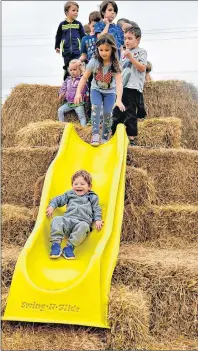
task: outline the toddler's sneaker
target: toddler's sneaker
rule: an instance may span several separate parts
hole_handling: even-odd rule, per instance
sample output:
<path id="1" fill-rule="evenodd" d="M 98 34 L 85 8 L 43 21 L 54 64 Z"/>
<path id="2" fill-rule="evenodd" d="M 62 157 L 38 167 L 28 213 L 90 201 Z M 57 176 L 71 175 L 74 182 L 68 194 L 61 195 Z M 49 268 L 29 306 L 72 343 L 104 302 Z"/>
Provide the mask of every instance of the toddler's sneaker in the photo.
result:
<path id="1" fill-rule="evenodd" d="M 52 243 L 50 255 L 50 258 L 56 258 L 60 257 L 62 252 L 61 247 L 61 245 L 59 243 L 55 242 L 53 243 Z"/>
<path id="2" fill-rule="evenodd" d="M 100 135 L 99 134 L 95 134 L 93 135 L 92 136 L 91 141 L 91 145 L 94 146 L 99 146 L 100 140 Z"/>
<path id="3" fill-rule="evenodd" d="M 74 249 L 73 245 L 67 245 L 67 246 L 63 248 L 62 255 L 65 259 L 71 259 L 69 260 L 75 259 L 75 256 L 73 251 Z"/>

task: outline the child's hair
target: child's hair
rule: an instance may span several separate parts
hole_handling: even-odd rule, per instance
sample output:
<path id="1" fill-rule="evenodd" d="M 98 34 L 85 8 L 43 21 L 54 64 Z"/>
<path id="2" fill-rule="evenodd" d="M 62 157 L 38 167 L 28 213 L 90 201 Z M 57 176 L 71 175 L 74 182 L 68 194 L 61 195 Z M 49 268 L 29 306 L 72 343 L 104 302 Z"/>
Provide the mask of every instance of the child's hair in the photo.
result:
<path id="1" fill-rule="evenodd" d="M 89 16 L 89 23 L 90 25 L 92 21 L 96 22 L 100 22 L 101 20 L 101 16 L 99 11 L 94 11 L 90 13 Z"/>
<path id="2" fill-rule="evenodd" d="M 82 27 L 84 28 L 84 32 L 87 34 L 90 34 L 91 30 L 88 24 L 86 24 Z"/>
<path id="3" fill-rule="evenodd" d="M 116 3 L 114 2 L 116 1 L 111 0 L 113 1 L 109 0 L 104 0 L 100 5 L 100 14 L 102 18 L 104 18 L 104 14 L 107 8 L 108 4 L 112 4 L 113 7 L 116 14 L 118 13 L 118 7 Z"/>
<path id="4" fill-rule="evenodd" d="M 119 26 L 121 21 L 122 22 L 129 24 L 133 27 L 135 27 L 139 28 L 138 24 L 136 22 L 128 20 L 129 19 L 122 18 L 118 20 L 117 23 Z"/>
<path id="5" fill-rule="evenodd" d="M 131 32 L 129 33 L 134 34 L 136 39 L 141 38 L 141 29 L 138 27 L 131 27 L 133 26 L 126 28 L 124 31 L 124 33 Z"/>
<path id="6" fill-rule="evenodd" d="M 153 68 L 151 62 L 149 61 L 147 61 L 146 72 L 149 73 L 150 73 Z"/>
<path id="7" fill-rule="evenodd" d="M 76 178 L 81 177 L 84 179 L 84 180 L 88 185 L 90 188 L 92 185 L 92 178 L 90 174 L 85 170 L 81 170 L 77 171 L 74 175 L 73 173 L 72 180 L 72 186 Z"/>
<path id="8" fill-rule="evenodd" d="M 71 6 L 76 6 L 79 10 L 79 6 L 77 2 L 73 1 L 67 1 L 64 6 L 64 12 L 67 14 L 68 11 Z"/>
<path id="9" fill-rule="evenodd" d="M 99 62 L 102 66 L 103 65 L 103 61 L 99 54 L 99 52 L 98 47 L 101 45 L 106 44 L 110 46 L 111 46 L 112 50 L 111 57 L 112 65 L 111 63 L 111 68 L 113 73 L 117 73 L 121 72 L 121 70 L 118 58 L 116 43 L 114 38 L 113 35 L 107 33 L 100 36 L 96 43 L 96 52 L 95 57 Z"/>
<path id="10" fill-rule="evenodd" d="M 69 68 L 71 64 L 77 64 L 79 68 L 81 75 L 83 74 L 85 69 L 84 70 L 84 66 L 83 61 L 80 65 L 79 62 L 79 60 L 77 59 L 72 59 L 69 63 L 68 70 L 69 72 Z"/>

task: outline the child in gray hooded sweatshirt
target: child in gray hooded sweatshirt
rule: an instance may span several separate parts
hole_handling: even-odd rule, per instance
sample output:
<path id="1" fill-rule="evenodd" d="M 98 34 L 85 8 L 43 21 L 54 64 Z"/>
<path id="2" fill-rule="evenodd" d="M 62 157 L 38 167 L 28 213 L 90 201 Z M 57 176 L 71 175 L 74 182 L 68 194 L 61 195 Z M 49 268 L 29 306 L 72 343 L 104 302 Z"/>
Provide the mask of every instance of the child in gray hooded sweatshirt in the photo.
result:
<path id="1" fill-rule="evenodd" d="M 61 256 L 61 254 L 67 259 L 75 259 L 74 250 L 75 247 L 80 245 L 85 239 L 89 232 L 92 224 L 94 221 L 97 230 L 101 230 L 103 223 L 101 216 L 101 209 L 99 205 L 99 200 L 98 195 L 91 191 L 92 183 L 92 179 L 90 174 L 83 170 L 79 170 L 72 177 L 72 189 L 59 196 L 52 199 L 46 211 L 47 216 L 51 217 L 55 208 L 67 205 L 67 209 L 63 216 L 58 216 L 54 217 L 51 223 L 51 227 L 50 240 L 52 243 L 50 255 L 51 258 L 57 258 Z M 61 249 L 61 243 L 65 235 L 68 237 L 68 241 L 67 246 Z"/>

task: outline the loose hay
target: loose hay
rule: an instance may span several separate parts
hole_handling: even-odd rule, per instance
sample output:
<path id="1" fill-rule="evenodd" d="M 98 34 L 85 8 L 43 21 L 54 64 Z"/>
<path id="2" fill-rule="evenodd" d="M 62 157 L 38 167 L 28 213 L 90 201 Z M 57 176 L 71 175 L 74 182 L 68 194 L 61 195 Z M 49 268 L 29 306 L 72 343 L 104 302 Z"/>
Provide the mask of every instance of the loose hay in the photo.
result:
<path id="1" fill-rule="evenodd" d="M 18 245 L 24 245 L 24 244 L 32 230 L 34 225 L 34 220 L 32 216 L 32 212 L 30 209 L 23 207 L 16 206 L 7 204 L 3 204 L 5 205 L 2 205 L 2 225 L 1 230 L 2 240 L 3 244 L 8 244 L 12 243 Z"/>
<path id="2" fill-rule="evenodd" d="M 174 240 L 179 238 L 183 247 L 182 240 L 190 243 L 197 241 L 198 227 L 198 205 L 191 205 L 179 204 L 159 206 L 151 205 L 147 207 L 143 206 L 136 207 L 132 204 L 125 205 L 122 231 L 122 235 L 121 237 L 122 241 L 135 242 L 142 242 L 148 240 L 158 240 L 158 245 L 165 243 L 167 235 L 171 236 Z M 178 239 L 177 241 L 176 240 L 178 246 Z"/>
<path id="3" fill-rule="evenodd" d="M 20 205 L 30 207 L 32 207 L 33 203 L 34 186 L 36 181 L 41 175 L 45 174 L 50 164 L 54 158 L 57 151 L 57 147 L 47 148 L 49 147 L 38 147 L 36 148 L 12 148 L 4 149 L 2 156 L 3 163 L 2 182 L 2 197 L 3 203 L 8 203 Z"/>
<path id="4" fill-rule="evenodd" d="M 149 313 L 148 300 L 145 295 L 141 290 L 131 291 L 126 287 L 118 285 L 112 288 L 111 292 L 111 296 L 109 310 L 109 317 L 111 328 L 111 333 L 107 335 L 107 350 L 129 350 L 139 347 L 144 344 L 149 340 Z"/>
<path id="5" fill-rule="evenodd" d="M 151 298 L 150 329 L 153 335 L 157 335 L 166 331 L 167 339 L 170 340 L 176 333 L 180 334 L 196 336 L 197 330 L 197 310 L 198 302 L 197 298 L 198 284 L 198 263 L 197 258 L 198 252 L 198 248 L 187 250 L 159 250 L 133 244 L 135 245 L 122 245 L 117 265 L 113 275 L 113 281 L 117 284 L 128 284 L 133 289 L 141 289 L 147 293 Z"/>
<path id="6" fill-rule="evenodd" d="M 198 151 L 186 150 L 182 149 L 178 150 L 156 149 L 145 149 L 138 147 L 128 147 L 127 164 L 136 167 L 140 167 L 147 171 L 148 175 L 153 181 L 159 201 L 163 204 L 175 202 L 184 203 L 198 203 Z"/>

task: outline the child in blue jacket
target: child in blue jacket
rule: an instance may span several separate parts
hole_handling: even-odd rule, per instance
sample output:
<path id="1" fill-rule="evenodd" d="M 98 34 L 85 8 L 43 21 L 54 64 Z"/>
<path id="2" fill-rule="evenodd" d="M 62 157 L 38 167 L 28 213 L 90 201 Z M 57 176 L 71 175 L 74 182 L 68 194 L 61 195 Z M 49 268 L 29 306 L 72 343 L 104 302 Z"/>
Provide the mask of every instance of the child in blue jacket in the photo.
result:
<path id="1" fill-rule="evenodd" d="M 64 77 L 64 81 L 68 75 L 68 69 L 69 61 L 80 57 L 81 40 L 85 35 L 84 29 L 81 23 L 75 19 L 78 17 L 79 6 L 76 2 L 72 1 L 68 1 L 64 6 L 64 10 L 66 17 L 66 19 L 60 23 L 56 34 L 55 49 L 57 53 L 60 53 L 60 47 L 62 50 L 62 55 L 64 60 L 64 64 L 63 69 L 65 70 Z"/>

